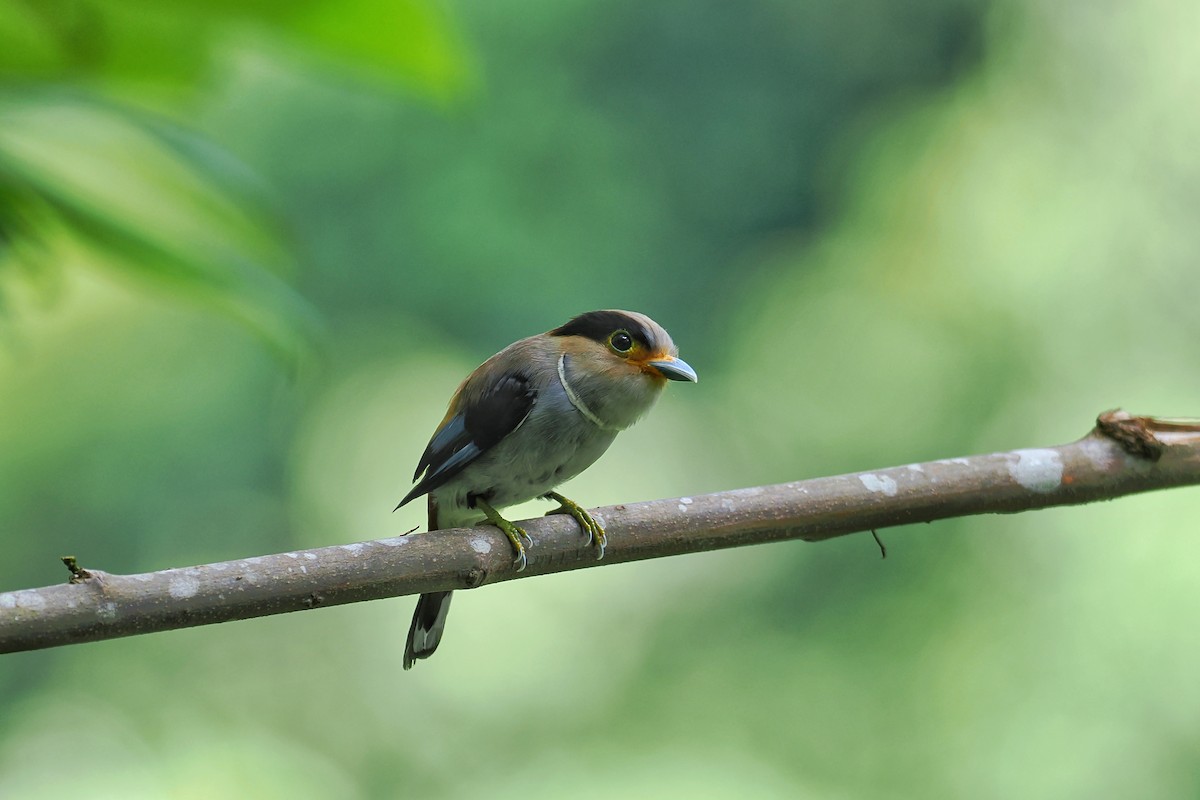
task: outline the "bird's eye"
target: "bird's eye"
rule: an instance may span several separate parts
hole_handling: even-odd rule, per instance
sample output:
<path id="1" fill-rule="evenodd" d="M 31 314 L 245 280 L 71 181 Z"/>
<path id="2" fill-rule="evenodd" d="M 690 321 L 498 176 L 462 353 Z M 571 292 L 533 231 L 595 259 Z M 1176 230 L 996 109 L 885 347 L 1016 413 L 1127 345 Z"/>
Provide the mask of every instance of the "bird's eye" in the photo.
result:
<path id="1" fill-rule="evenodd" d="M 609 345 L 615 352 L 623 354 L 630 352 L 634 344 L 632 336 L 626 330 L 618 330 L 609 337 Z"/>

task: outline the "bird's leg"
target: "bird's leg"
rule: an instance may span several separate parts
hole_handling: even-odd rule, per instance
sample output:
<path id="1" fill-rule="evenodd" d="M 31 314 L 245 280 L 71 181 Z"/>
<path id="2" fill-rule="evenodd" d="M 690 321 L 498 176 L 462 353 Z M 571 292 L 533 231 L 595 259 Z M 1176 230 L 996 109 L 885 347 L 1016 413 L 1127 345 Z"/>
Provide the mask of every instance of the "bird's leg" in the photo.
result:
<path id="1" fill-rule="evenodd" d="M 603 559 L 606 546 L 606 534 L 602 526 L 580 505 L 556 492 L 552 491 L 544 495 L 545 499 L 555 501 L 560 504 L 559 508 L 550 511 L 545 515 L 558 514 L 569 514 L 577 521 L 583 530 L 588 536 L 588 544 L 596 547 L 597 560 Z"/>
<path id="2" fill-rule="evenodd" d="M 525 530 L 513 524 L 500 515 L 500 513 L 484 500 L 475 498 L 475 506 L 483 512 L 490 523 L 499 528 L 509 539 L 516 554 L 514 565 L 518 572 L 524 570 L 527 565 L 526 549 L 522 542 L 523 538 L 532 545 L 532 540 Z"/>

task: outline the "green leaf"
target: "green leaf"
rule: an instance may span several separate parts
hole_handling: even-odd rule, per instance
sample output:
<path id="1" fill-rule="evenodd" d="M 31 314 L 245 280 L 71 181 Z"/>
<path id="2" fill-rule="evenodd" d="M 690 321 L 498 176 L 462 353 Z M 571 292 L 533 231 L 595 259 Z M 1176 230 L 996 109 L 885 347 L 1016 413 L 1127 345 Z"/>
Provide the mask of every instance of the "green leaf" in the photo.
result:
<path id="1" fill-rule="evenodd" d="M 473 74 L 467 52 L 449 14 L 435 0 L 245 0 L 4 0 L 0 0 L 0 74 L 32 74 L 47 77 L 100 77 L 180 89 L 191 89 L 208 74 L 214 49 L 238 36 L 239 45 L 257 46 L 281 41 L 294 47 L 304 56 L 323 58 L 335 66 L 405 84 L 439 101 L 450 100 L 469 88 Z"/>
<path id="2" fill-rule="evenodd" d="M 473 75 L 466 49 L 453 25 L 450 17 L 438 3 L 427 0 L 343 0 L 334 2 L 315 3 L 301 9 L 284 27 L 301 41 L 326 54 L 341 58 L 345 63 L 364 66 L 379 74 L 397 76 L 442 101 L 453 99 L 469 88 Z"/>
<path id="3" fill-rule="evenodd" d="M 292 265 L 267 216 L 251 199 L 233 189 L 234 180 L 218 185 L 166 138 L 117 109 L 77 99 L 42 95 L 0 100 L 0 227 L 17 246 L 9 246 L 9 257 L 44 270 L 45 260 L 32 262 L 22 256 L 37 244 L 67 250 L 83 248 L 94 262 L 122 275 L 162 287 L 172 294 L 215 307 L 247 324 L 279 351 L 293 358 L 306 351 L 316 328 L 316 315 L 283 278 Z"/>
<path id="4" fill-rule="evenodd" d="M 68 62 L 59 38 L 59 26 L 53 21 L 64 19 L 58 15 L 57 3 L 52 0 L 46 0 L 44 5 L 14 0 L 0 0 L 0 74 L 11 75 L 36 75 L 47 74 L 64 69 Z"/>

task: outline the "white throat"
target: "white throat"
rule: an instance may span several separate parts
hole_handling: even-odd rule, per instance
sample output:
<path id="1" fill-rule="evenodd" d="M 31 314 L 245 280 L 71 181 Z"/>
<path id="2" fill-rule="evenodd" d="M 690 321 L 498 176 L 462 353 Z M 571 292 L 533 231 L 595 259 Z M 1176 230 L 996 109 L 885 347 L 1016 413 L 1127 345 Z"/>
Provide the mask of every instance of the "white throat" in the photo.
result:
<path id="1" fill-rule="evenodd" d="M 607 424 L 600 419 L 573 390 L 567 379 L 565 371 L 565 363 L 566 353 L 560 355 L 557 365 L 557 370 L 560 381 L 570 402 L 587 420 L 603 430 L 620 431 L 619 427 Z"/>

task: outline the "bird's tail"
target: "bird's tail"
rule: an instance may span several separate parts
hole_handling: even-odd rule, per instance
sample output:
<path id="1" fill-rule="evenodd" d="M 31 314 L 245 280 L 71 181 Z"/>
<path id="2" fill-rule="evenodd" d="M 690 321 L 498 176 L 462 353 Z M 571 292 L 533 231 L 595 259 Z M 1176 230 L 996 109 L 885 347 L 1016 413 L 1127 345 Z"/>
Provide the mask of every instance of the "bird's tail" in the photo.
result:
<path id="1" fill-rule="evenodd" d="M 402 667 L 406 670 L 411 668 L 416 660 L 427 658 L 433 654 L 441 640 L 452 597 L 452 591 L 443 591 L 424 594 L 420 595 L 409 629 Z M 428 499 L 428 528 L 431 532 L 439 528 L 436 502 L 431 495 Z"/>
<path id="2" fill-rule="evenodd" d="M 416 660 L 427 658 L 435 652 L 442 636 L 452 597 L 451 591 L 422 594 L 418 601 L 408 634 L 403 663 L 404 670 L 410 669 Z"/>

